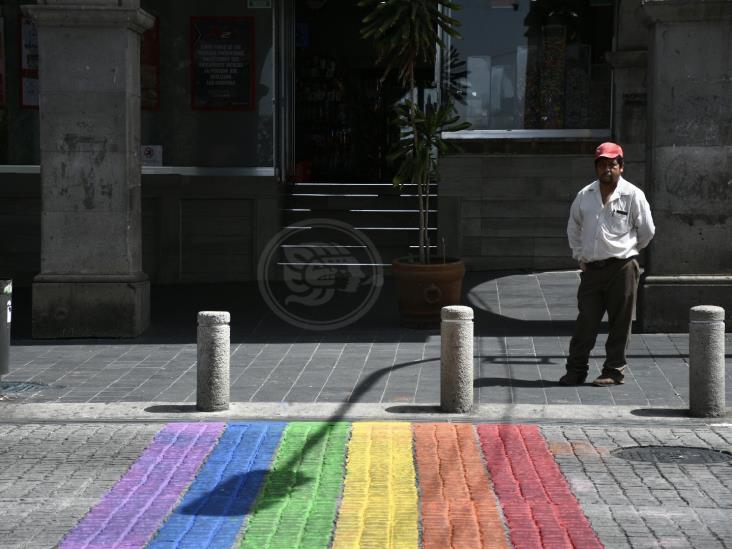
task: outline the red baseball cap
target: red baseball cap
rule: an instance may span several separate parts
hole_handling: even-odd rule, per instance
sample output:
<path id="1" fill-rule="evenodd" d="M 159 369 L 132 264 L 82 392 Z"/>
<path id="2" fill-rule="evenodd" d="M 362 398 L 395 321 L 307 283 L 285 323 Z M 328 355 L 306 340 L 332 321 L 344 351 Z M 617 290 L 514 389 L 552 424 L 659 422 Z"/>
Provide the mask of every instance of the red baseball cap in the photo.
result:
<path id="1" fill-rule="evenodd" d="M 602 157 L 609 158 L 613 159 L 617 157 L 623 157 L 623 152 L 622 148 L 618 145 L 614 143 L 610 142 L 606 142 L 601 144 L 596 148 L 595 153 L 595 159 Z"/>

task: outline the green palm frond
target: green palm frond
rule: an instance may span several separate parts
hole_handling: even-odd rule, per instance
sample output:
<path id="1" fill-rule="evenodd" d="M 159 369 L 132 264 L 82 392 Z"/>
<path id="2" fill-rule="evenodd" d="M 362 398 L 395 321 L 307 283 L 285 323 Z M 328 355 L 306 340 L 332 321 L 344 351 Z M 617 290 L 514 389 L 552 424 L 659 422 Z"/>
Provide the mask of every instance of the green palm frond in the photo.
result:
<path id="1" fill-rule="evenodd" d="M 420 109 L 414 102 L 408 100 L 397 106 L 397 122 L 400 127 L 400 139 L 394 150 L 388 156 L 388 160 L 399 162 L 398 184 L 420 180 L 420 176 L 425 176 L 430 182 L 438 179 L 437 167 L 438 153 L 445 153 L 455 151 L 455 146 L 441 137 L 443 132 L 459 131 L 467 128 L 471 125 L 466 122 L 461 122 L 452 105 L 448 104 L 437 104 L 430 101 L 426 104 L 424 109 Z M 422 159 L 430 168 L 426 171 L 420 171 L 420 167 L 415 164 L 415 159 Z"/>
<path id="2" fill-rule="evenodd" d="M 383 66 L 383 79 L 393 72 L 410 95 L 416 87 L 415 73 L 421 65 L 434 64 L 438 47 L 448 50 L 442 36 L 459 39 L 459 21 L 449 14 L 460 9 L 459 3 L 447 0 L 360 0 L 359 5 L 369 11 L 363 19 L 361 33 L 362 37 L 373 41 L 377 51 L 377 63 Z M 470 125 L 460 121 L 454 107 L 454 100 L 461 101 L 461 80 L 465 74 L 455 50 L 450 50 L 451 75 L 456 75 L 455 81 L 449 84 L 440 103 L 429 100 L 422 106 L 412 99 L 406 99 L 395 106 L 395 121 L 399 126 L 400 138 L 386 159 L 399 165 L 392 182 L 398 187 L 406 183 L 416 184 L 418 198 L 420 225 L 419 252 L 420 262 L 429 263 L 429 235 L 427 226 L 429 203 L 429 183 L 438 180 L 438 156 L 456 148 L 442 138 L 443 132 L 463 130 Z"/>
<path id="3" fill-rule="evenodd" d="M 454 2 L 443 0 L 361 0 L 358 5 L 370 11 L 364 18 L 361 33 L 363 38 L 374 40 L 377 48 L 378 62 L 384 65 L 384 76 L 396 71 L 403 84 L 408 77 L 413 67 L 420 63 L 427 63 L 433 60 L 437 46 L 446 47 L 441 38 L 442 32 L 454 38 L 461 37 L 458 31 L 459 21 L 443 12 L 445 10 L 459 10 L 460 6 Z"/>

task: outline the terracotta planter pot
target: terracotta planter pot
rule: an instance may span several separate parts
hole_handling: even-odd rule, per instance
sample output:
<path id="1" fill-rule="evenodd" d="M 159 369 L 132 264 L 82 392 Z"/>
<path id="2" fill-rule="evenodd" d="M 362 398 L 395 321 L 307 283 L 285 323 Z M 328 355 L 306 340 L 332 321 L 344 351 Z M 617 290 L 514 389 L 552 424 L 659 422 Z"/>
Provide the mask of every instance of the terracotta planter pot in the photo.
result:
<path id="1" fill-rule="evenodd" d="M 410 263 L 403 260 L 395 260 L 392 264 L 392 272 L 394 277 L 402 323 L 406 325 L 424 327 L 439 324 L 441 308 L 448 305 L 455 305 L 460 304 L 462 282 L 465 272 L 465 266 L 462 260 L 447 257 L 446 263 L 438 262 L 428 264 Z"/>

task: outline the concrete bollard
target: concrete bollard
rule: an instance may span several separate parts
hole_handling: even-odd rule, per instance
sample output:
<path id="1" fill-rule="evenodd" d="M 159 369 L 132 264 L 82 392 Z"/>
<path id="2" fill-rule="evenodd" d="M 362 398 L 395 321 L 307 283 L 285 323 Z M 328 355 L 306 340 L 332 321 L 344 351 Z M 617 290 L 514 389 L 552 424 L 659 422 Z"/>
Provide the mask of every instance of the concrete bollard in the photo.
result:
<path id="1" fill-rule="evenodd" d="M 197 397 L 196 406 L 198 410 L 206 412 L 225 410 L 229 408 L 230 394 L 230 313 L 222 311 L 203 311 L 198 313 L 197 344 Z"/>
<path id="2" fill-rule="evenodd" d="M 459 413 L 469 412 L 473 407 L 473 311 L 470 307 L 462 306 L 446 306 L 441 309 L 441 408 L 442 412 Z"/>
<path id="3" fill-rule="evenodd" d="M 723 308 L 715 306 L 704 305 L 692 307 L 690 311 L 689 340 L 689 391 L 690 415 L 694 417 L 721 417 L 726 415 L 725 392 L 725 312 Z"/>

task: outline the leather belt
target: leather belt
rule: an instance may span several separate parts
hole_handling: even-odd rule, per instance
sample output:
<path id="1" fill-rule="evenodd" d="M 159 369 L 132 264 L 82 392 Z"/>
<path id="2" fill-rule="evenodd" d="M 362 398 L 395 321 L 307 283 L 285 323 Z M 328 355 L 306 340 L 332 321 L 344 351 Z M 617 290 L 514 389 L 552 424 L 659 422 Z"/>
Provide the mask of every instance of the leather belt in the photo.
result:
<path id="1" fill-rule="evenodd" d="M 626 258 L 617 258 L 613 257 L 602 260 L 595 261 L 586 263 L 586 266 L 590 269 L 601 269 L 620 262 L 626 262 L 631 260 L 637 258 L 637 256 L 633 256 Z"/>

